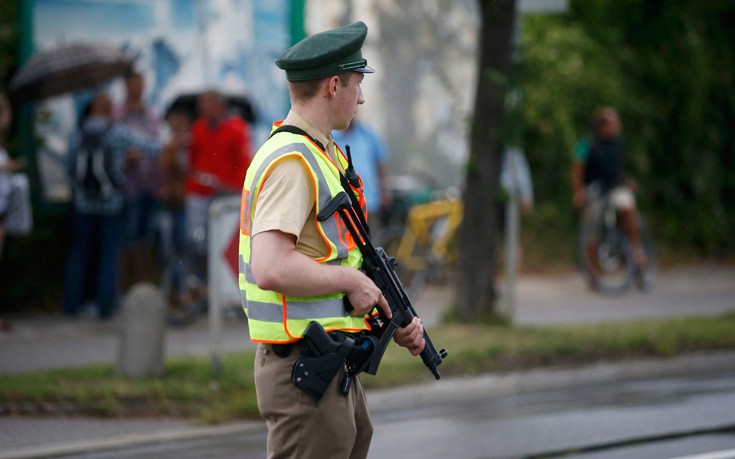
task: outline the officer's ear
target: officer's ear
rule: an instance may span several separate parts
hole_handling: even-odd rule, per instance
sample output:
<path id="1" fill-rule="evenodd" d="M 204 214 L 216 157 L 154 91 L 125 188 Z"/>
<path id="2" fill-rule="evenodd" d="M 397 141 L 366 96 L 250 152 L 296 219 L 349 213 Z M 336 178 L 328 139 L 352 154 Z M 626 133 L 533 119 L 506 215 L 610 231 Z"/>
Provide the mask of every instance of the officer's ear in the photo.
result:
<path id="1" fill-rule="evenodd" d="M 336 96 L 337 89 L 341 84 L 340 79 L 338 75 L 333 75 L 327 78 L 327 83 L 326 88 L 328 96 L 332 97 Z"/>

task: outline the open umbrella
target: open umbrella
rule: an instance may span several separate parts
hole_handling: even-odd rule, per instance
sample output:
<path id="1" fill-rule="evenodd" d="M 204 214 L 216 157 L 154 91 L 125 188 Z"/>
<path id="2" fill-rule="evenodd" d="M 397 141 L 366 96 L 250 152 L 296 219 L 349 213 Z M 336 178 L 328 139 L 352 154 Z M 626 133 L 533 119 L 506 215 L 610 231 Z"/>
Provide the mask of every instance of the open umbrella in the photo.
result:
<path id="1" fill-rule="evenodd" d="M 227 102 L 227 108 L 229 112 L 240 116 L 249 123 L 253 124 L 257 118 L 252 104 L 248 98 L 242 95 L 225 95 Z M 177 96 L 168 107 L 165 113 L 166 118 L 172 111 L 183 111 L 187 113 L 194 119 L 198 116 L 197 101 L 199 93 L 188 93 Z"/>
<path id="2" fill-rule="evenodd" d="M 120 49 L 106 45 L 80 43 L 68 45 L 37 53 L 15 73 L 8 86 L 10 95 L 15 101 L 36 100 L 88 88 L 92 88 L 113 78 L 132 71 L 134 58 Z"/>

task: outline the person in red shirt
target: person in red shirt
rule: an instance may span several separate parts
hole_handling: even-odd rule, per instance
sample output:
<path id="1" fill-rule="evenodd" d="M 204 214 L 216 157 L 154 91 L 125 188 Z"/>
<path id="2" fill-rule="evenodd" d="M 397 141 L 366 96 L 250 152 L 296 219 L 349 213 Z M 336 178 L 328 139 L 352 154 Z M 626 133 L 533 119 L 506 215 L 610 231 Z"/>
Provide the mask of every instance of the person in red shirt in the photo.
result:
<path id="1" fill-rule="evenodd" d="M 190 242 L 203 243 L 206 232 L 207 213 L 211 201 L 217 196 L 225 194 L 240 194 L 246 171 L 251 159 L 251 146 L 249 125 L 241 117 L 227 115 L 227 102 L 225 96 L 211 89 L 201 94 L 197 100 L 199 116 L 191 127 L 191 141 L 189 147 L 189 170 L 185 187 L 186 202 L 187 238 Z"/>

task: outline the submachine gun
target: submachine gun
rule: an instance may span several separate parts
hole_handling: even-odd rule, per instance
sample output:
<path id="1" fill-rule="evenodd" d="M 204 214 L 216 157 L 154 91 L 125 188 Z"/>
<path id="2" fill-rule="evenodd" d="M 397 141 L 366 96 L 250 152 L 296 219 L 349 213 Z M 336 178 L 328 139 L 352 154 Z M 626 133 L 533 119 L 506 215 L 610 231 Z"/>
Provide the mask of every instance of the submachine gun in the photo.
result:
<path id="1" fill-rule="evenodd" d="M 389 257 L 381 247 L 374 247 L 369 237 L 368 227 L 358 203 L 352 199 L 350 185 L 358 187 L 358 180 L 350 159 L 347 177 L 342 177 L 344 191 L 340 192 L 316 218 L 324 222 L 337 212 L 363 256 L 363 270 L 382 292 L 390 307 L 393 317 L 389 319 L 378 307 L 378 314 L 371 319 L 371 330 L 357 337 L 337 338 L 323 329 L 317 322 L 311 322 L 304 334 L 305 345 L 317 359 L 299 360 L 295 363 L 292 377 L 294 384 L 319 400 L 331 380 L 340 368 L 335 362 L 345 362 L 345 377 L 341 386 L 342 393 L 347 394 L 350 386 L 350 376 L 363 371 L 371 375 L 375 375 L 387 347 L 390 343 L 396 330 L 409 324 L 417 314 L 395 271 L 397 264 L 395 258 Z M 423 331 L 425 346 L 420 355 L 424 364 L 438 381 L 441 377 L 437 368 L 448 355 L 447 349 L 436 350 L 426 330 Z M 320 381 L 314 386 L 315 378 Z M 350 154 L 348 145 L 347 150 L 348 159 Z"/>
<path id="2" fill-rule="evenodd" d="M 380 288 L 390 307 L 393 317 L 389 320 L 380 309 L 376 322 L 377 328 L 374 336 L 378 339 L 372 352 L 363 369 L 368 374 L 375 375 L 384 353 L 397 329 L 407 325 L 418 315 L 413 306 L 395 271 L 396 263 L 395 258 L 387 256 L 383 248 L 373 246 L 364 227 L 358 218 L 347 193 L 341 192 L 333 201 L 334 205 L 342 218 L 343 222 L 363 255 L 363 268 L 367 276 Z M 440 380 L 441 376 L 437 368 L 448 355 L 447 349 L 436 350 L 426 330 L 424 330 L 425 349 L 420 354 L 423 362 L 436 379 Z"/>

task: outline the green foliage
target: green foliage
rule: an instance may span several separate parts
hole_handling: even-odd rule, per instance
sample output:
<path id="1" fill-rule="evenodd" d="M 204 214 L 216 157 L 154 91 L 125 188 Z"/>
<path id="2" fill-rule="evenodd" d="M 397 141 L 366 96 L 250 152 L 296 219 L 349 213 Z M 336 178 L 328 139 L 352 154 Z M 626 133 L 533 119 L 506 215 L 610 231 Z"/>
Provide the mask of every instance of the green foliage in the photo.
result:
<path id="1" fill-rule="evenodd" d="M 17 64 L 15 60 L 16 52 L 18 45 L 17 1 L 11 0 L 5 0 L 0 11 L 0 92 L 4 92 L 9 78 L 11 69 Z"/>
<path id="2" fill-rule="evenodd" d="M 208 358 L 179 358 L 166 362 L 164 378 L 134 379 L 116 377 L 111 366 L 99 366 L 25 374 L 0 378 L 0 415 L 26 414 L 64 415 L 69 414 L 115 417 L 138 416 L 165 416 L 188 417 L 211 423 L 227 419 L 250 418 L 257 416 L 257 406 L 254 399 L 253 364 L 253 353 L 226 356 L 223 363 L 224 371 L 215 378 Z"/>
<path id="3" fill-rule="evenodd" d="M 537 15 L 526 16 L 522 23 L 522 64 L 519 77 L 524 100 L 524 141 L 539 201 L 552 203 L 558 210 L 562 227 L 570 223 L 571 210 L 568 173 L 575 140 L 589 135 L 589 115 L 596 106 L 613 105 L 620 110 L 624 122 L 627 151 L 627 173 L 639 182 L 639 201 L 644 214 L 648 215 L 661 245 L 692 247 L 705 255 L 734 253 L 735 245 L 730 236 L 735 232 L 735 134 L 731 128 L 735 123 L 735 60 L 735 29 L 729 26 L 735 18 L 735 7 L 727 1 L 665 0 L 643 2 L 636 0 L 573 0 L 571 12 L 565 16 Z"/>

